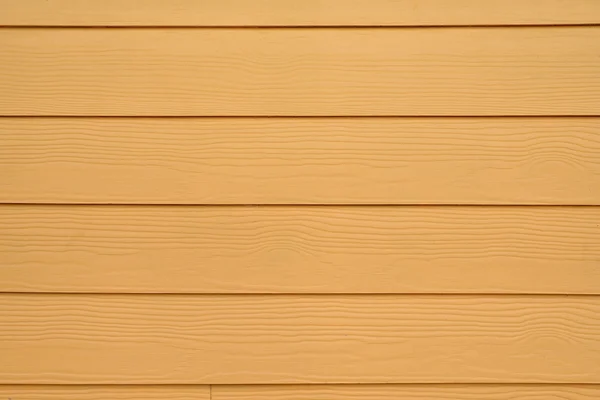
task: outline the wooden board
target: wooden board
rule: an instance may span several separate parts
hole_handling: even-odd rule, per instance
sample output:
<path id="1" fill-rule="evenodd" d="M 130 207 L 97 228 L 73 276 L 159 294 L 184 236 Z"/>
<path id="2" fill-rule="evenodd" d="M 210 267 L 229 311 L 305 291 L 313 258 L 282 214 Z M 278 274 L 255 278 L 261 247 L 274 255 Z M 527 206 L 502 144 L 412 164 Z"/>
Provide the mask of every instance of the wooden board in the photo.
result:
<path id="1" fill-rule="evenodd" d="M 16 203 L 39 203 L 290 204 L 322 203 L 342 204 L 600 204 L 600 118 L 242 118 L 20 118 L 0 118 L 0 163 L 0 201 Z"/>
<path id="2" fill-rule="evenodd" d="M 495 384 L 481 385 L 456 384 L 448 385 L 439 384 L 417 385 L 404 384 L 404 385 L 237 385 L 215 385 L 212 389 L 212 400 L 219 400 L 335 400 L 413 400 L 417 399 L 428 400 L 530 400 L 534 399 L 553 400 L 597 400 L 600 396 L 600 385 L 499 385 Z M 39 400 L 50 400 L 50 397 L 40 397 Z"/>
<path id="3" fill-rule="evenodd" d="M 547 400 L 597 400 L 600 395 L 600 385 L 581 385 L 555 384 L 549 385 L 522 384 L 518 385 L 504 384 L 425 384 L 345 385 L 211 385 L 210 394 L 212 400 L 388 400 L 412 400 L 416 399 L 443 400 L 527 400 L 538 397 Z M 180 400 L 209 400 L 209 385 L 113 385 L 109 386 L 95 385 L 0 385 L 0 398 L 16 400 L 22 399 L 31 400 L 103 400 L 112 399 L 135 400 L 163 400 L 167 399 Z"/>
<path id="4" fill-rule="evenodd" d="M 29 29 L 7 28 L 0 30 L 0 115 L 198 116 L 281 115 L 452 115 L 600 115 L 600 68 L 597 56 L 600 46 L 600 27 L 530 28 L 400 29 Z"/>
<path id="5" fill-rule="evenodd" d="M 6 206 L 0 208 L 0 291 L 53 292 L 244 293 L 600 293 L 600 208 L 589 207 L 237 207 L 63 206 Z"/>
<path id="6" fill-rule="evenodd" d="M 547 385 L 523 384 L 519 385 L 503 384 L 407 384 L 398 385 L 388 384 L 386 385 L 212 385 L 210 392 L 212 400 L 393 400 L 412 400 L 416 399 L 439 400 L 530 400 L 536 396 L 545 400 L 597 400 L 600 396 L 600 387 L 596 385 Z M 187 385 L 121 385 L 117 386 L 87 385 L 0 385 L 0 398 L 16 400 L 106 400 L 110 399 L 137 400 L 163 400 L 167 399 L 180 400 L 209 400 L 209 386 Z"/>
<path id="7" fill-rule="evenodd" d="M 491 0 L 301 0 L 170 0 L 105 0 L 101 1 L 63 0 L 0 0 L 0 25 L 13 25 L 64 26 L 68 25 L 91 26 L 252 26 L 308 26 L 385 25 L 400 26 L 423 25 L 473 25 L 564 24 L 600 23 L 600 3 L 594 0 L 523 0 L 519 1 Z"/>
<path id="8" fill-rule="evenodd" d="M 0 385 L 0 398 L 14 400 L 168 400 L 211 400 L 209 385 L 199 386 L 186 386 L 130 385 L 83 385 L 71 386 L 49 385 Z M 573 400 L 587 400 L 584 396 Z M 573 392 L 569 389 L 567 393 Z"/>
<path id="9" fill-rule="evenodd" d="M 600 299 L 592 296 L 446 295 L 442 296 L 404 295 L 62 295 L 0 294 L 0 352 L 4 360 L 0 365 L 0 384 L 151 384 L 358 383 L 449 383 L 453 382 L 522 383 L 600 383 L 600 342 L 597 335 L 600 324 Z"/>

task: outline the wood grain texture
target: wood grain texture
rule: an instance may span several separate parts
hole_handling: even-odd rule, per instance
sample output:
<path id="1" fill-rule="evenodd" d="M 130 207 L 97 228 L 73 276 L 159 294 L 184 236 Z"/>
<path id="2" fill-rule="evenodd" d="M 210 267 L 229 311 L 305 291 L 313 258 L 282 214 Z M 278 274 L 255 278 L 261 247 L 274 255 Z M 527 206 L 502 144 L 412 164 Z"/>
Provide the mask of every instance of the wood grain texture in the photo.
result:
<path id="1" fill-rule="evenodd" d="M 565 24 L 600 23 L 600 3 L 593 0 L 523 0 L 519 1 L 491 0 L 308 0 L 301 1 L 289 0 L 169 0 L 105 0 L 101 2 L 90 0 L 0 0 L 0 25 L 97 26 L 291 26 L 381 25 L 386 26 L 436 25 L 545 24 Z"/>
<path id="2" fill-rule="evenodd" d="M 591 207 L 210 207 L 120 206 L 5 206 L 0 206 L 0 291 L 31 292 L 263 293 L 600 293 L 600 208 Z"/>
<path id="3" fill-rule="evenodd" d="M 196 116 L 353 115 L 600 115 L 600 68 L 597 56 L 600 46 L 600 27 L 534 28 L 394 29 L 25 29 L 7 28 L 0 30 L 0 115 Z"/>
<path id="4" fill-rule="evenodd" d="M 187 386 L 179 385 L 174 386 L 144 385 L 129 386 L 125 385 L 96 385 L 78 386 L 42 385 L 0 385 L 0 398 L 15 400 L 211 400 L 209 385 L 191 385 Z M 585 398 L 573 398 L 577 400 L 582 400 Z"/>
<path id="5" fill-rule="evenodd" d="M 597 400 L 600 396 L 600 387 L 596 385 L 546 385 L 524 384 L 519 385 L 503 384 L 424 384 L 350 385 L 211 385 L 212 400 L 391 400 L 413 400 L 417 399 L 430 400 L 532 400 L 536 399 L 551 400 Z M 110 400 L 114 399 L 133 400 L 163 400 L 167 399 L 180 400 L 209 400 L 209 385 L 121 385 L 117 386 L 87 385 L 0 385 L 0 399 L 9 398 L 13 400 Z"/>
<path id="6" fill-rule="evenodd" d="M 41 118 L 22 117 L 0 119 L 0 165 L 0 202 L 66 203 L 285 204 L 327 203 L 344 204 L 600 204 L 600 118 L 200 118 Z"/>
<path id="7" fill-rule="evenodd" d="M 465 400 L 597 400 L 600 396 L 600 387 L 596 385 L 546 385 L 524 384 L 519 385 L 503 384 L 425 384 L 347 385 L 211 385 L 212 400 L 393 400 L 454 400 L 458 399 Z M 187 385 L 121 385 L 117 386 L 87 385 L 0 385 L 0 398 L 16 400 L 144 400 L 148 399 L 157 400 L 209 400 L 209 386 Z"/>
<path id="8" fill-rule="evenodd" d="M 212 400 L 219 400 L 366 400 L 513 400 L 597 400 L 600 396 L 600 385 L 500 385 L 494 384 L 482 385 L 454 384 L 450 385 L 438 384 L 415 385 L 405 384 L 403 385 L 250 385 L 215 385 L 212 389 Z M 38 400 L 47 400 L 44 396 Z"/>
<path id="9" fill-rule="evenodd" d="M 513 383 L 600 383 L 600 299 L 593 296 L 444 295 L 440 296 L 407 295 L 139 295 L 5 294 L 0 296 L 0 353 L 4 356 L 0 368 L 0 384 L 150 384 L 353 383 L 442 383 L 462 382 Z"/>

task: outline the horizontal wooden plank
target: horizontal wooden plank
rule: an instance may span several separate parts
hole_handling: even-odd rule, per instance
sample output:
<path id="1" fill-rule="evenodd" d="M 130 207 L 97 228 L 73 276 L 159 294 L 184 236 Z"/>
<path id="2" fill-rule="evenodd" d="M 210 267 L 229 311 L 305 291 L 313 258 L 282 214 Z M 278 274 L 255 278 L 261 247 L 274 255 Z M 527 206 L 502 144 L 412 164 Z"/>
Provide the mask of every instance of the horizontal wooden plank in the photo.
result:
<path id="1" fill-rule="evenodd" d="M 0 291 L 26 292 L 121 292 L 178 293 L 553 293 L 600 294 L 600 228 L 600 208 L 588 207 L 207 207 L 85 206 L 5 206 L 0 206 Z"/>
<path id="2" fill-rule="evenodd" d="M 275 26 L 321 26 L 372 25 L 393 26 L 436 25 L 543 24 L 567 24 L 600 23 L 600 4 L 593 0 L 523 0 L 516 2 L 500 0 L 305 0 L 300 2 L 293 0 L 170 0 L 105 0 L 101 2 L 76 0 L 0 0 L 0 25 L 77 26 Z"/>
<path id="3" fill-rule="evenodd" d="M 209 385 L 164 386 L 152 385 L 137 385 L 133 386 L 121 385 L 80 385 L 71 386 L 51 385 L 0 385 L 0 398 L 14 400 L 167 400 L 211 400 Z M 573 398 L 579 400 L 588 400 L 583 398 Z M 573 392 L 569 389 L 568 393 Z"/>
<path id="4" fill-rule="evenodd" d="M 346 385 L 211 385 L 212 400 L 333 400 L 412 400 L 416 399 L 443 400 L 527 400 L 534 398 L 542 398 L 546 400 L 597 400 L 600 396 L 600 389 L 599 385 L 539 384 L 414 384 L 358 385 L 344 384 Z M 0 398 L 35 400 L 105 400 L 109 399 L 140 400 L 152 399 L 195 400 L 209 399 L 208 385 L 114 385 L 107 386 L 98 385 L 0 385 Z"/>
<path id="5" fill-rule="evenodd" d="M 600 298 L 592 296 L 444 295 L 440 296 L 404 295 L 144 295 L 2 294 L 0 298 L 0 351 L 4 360 L 0 364 L 0 384 L 151 384 L 356 383 L 474 383 L 600 383 Z"/>
<path id="6" fill-rule="evenodd" d="M 600 49 L 600 27 L 534 28 L 394 29 L 30 29 L 4 28 L 0 33 L 0 115 L 82 115 L 119 116 L 162 115 L 166 116 L 383 115 L 600 115 L 600 78 L 597 54 Z"/>
<path id="7" fill-rule="evenodd" d="M 0 177 L 0 201 L 16 203 L 39 203 L 252 204 L 365 204 L 600 204 L 600 118 L 200 118 L 40 118 L 23 117 L 0 119 L 2 173 Z"/>
<path id="8" fill-rule="evenodd" d="M 212 400 L 219 400 L 364 400 L 413 400 L 417 399 L 430 400 L 530 400 L 534 399 L 555 400 L 597 400 L 600 396 L 600 385 L 531 385 L 490 384 L 486 385 L 453 384 L 391 385 L 387 385 L 215 385 L 212 389 Z M 40 397 L 39 400 L 46 400 L 46 397 Z"/>
<path id="9" fill-rule="evenodd" d="M 600 396 L 600 387 L 596 385 L 576 385 L 562 384 L 558 385 L 528 384 L 513 385 L 509 384 L 420 384 L 352 385 L 211 385 L 212 400 L 392 400 L 412 400 L 416 399 L 439 400 L 530 400 L 534 398 L 542 398 L 546 400 L 597 400 Z M 140 400 L 148 399 L 199 400 L 209 399 L 208 385 L 114 385 L 107 386 L 98 385 L 0 385 L 0 398 L 16 400 L 22 399 L 31 400 L 105 400 L 109 399 Z"/>

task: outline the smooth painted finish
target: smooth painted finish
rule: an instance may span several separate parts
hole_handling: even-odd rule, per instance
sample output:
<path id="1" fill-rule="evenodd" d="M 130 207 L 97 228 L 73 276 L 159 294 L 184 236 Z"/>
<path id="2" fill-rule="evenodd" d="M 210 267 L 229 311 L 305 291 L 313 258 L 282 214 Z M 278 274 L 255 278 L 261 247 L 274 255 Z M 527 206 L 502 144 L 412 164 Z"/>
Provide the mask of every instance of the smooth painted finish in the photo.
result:
<path id="1" fill-rule="evenodd" d="M 0 115 L 194 116 L 349 115 L 451 115 L 600 115 L 600 68 L 597 55 L 600 48 L 600 27 L 529 27 L 523 28 L 408 29 L 119 29 L 0 29 Z"/>
<path id="2" fill-rule="evenodd" d="M 343 383 L 514 383 L 600 383 L 600 299 L 590 296 L 446 295 L 166 295 L 4 294 L 0 296 L 0 354 L 0 383 L 25 384 L 158 384 Z"/>
<path id="3" fill-rule="evenodd" d="M 219 400 L 366 400 L 509 400 L 597 400 L 600 396 L 600 386 L 596 385 L 501 385 L 493 384 L 481 385 L 455 384 L 449 385 L 439 384 L 417 385 L 391 385 L 234 385 L 216 385 L 212 387 L 212 400 Z M 40 397 L 39 400 L 49 400 L 52 398 Z"/>
<path id="4" fill-rule="evenodd" d="M 592 0 L 411 0 L 200 0 L 31 0 L 0 0 L 0 25 L 77 26 L 281 26 L 342 26 L 381 25 L 385 26 L 444 25 L 521 25 L 600 23 L 600 2 Z"/>
<path id="5" fill-rule="evenodd" d="M 0 399 L 23 400 L 217 400 L 211 397 L 211 388 L 207 385 L 182 386 L 134 385 L 78 385 L 72 386 L 50 385 L 0 385 Z M 573 400 L 588 400 L 584 396 Z M 570 393 L 574 390 L 569 388 L 566 393 Z"/>
<path id="6" fill-rule="evenodd" d="M 600 204 L 600 118 L 245 118 L 21 118 L 0 118 L 1 147 L 0 200 L 6 202 L 60 203 L 207 204 L 423 204 Z"/>
<path id="7" fill-rule="evenodd" d="M 52 206 L 6 206 L 0 207 L 0 291 L 31 292 L 268 293 L 600 293 L 600 208 L 592 207 L 299 207 L 292 206 L 278 207 Z"/>

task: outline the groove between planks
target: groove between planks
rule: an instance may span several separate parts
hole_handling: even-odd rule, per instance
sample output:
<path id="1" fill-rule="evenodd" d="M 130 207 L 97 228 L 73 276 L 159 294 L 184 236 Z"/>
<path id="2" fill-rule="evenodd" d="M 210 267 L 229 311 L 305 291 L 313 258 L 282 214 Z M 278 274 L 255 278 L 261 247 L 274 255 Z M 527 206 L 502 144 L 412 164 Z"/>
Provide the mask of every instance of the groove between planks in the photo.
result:
<path id="1" fill-rule="evenodd" d="M 96 115 L 113 116 L 166 115 L 178 116 L 247 115 L 600 115 L 600 78 L 596 56 L 600 39 L 600 27 L 508 29 L 467 28 L 458 30 L 430 29 L 267 29 L 231 30 L 131 29 L 0 29 L 0 115 Z"/>
<path id="2" fill-rule="evenodd" d="M 35 292 L 322 293 L 569 293 L 599 294 L 600 280 L 598 265 L 600 258 L 600 207 L 480 207 L 458 206 L 355 207 L 239 206 L 114 206 L 2 205 L 0 213 L 0 291 Z"/>
<path id="3" fill-rule="evenodd" d="M 0 25 L 40 25 L 141 26 L 164 25 L 212 26 L 235 25 L 243 26 L 272 25 L 318 26 L 322 25 L 337 26 L 383 25 L 388 26 L 436 25 L 552 24 L 600 23 L 600 7 L 597 1 L 589 0 L 524 0 L 517 2 L 498 0 L 454 0 L 450 2 L 445 0 L 305 0 L 301 2 L 290 0 L 204 0 L 200 2 L 192 0 L 163 1 L 159 0 L 145 0 L 142 8 L 137 0 L 105 0 L 100 3 L 71 0 L 22 0 L 18 1 L 2 0 L 0 4 Z"/>

